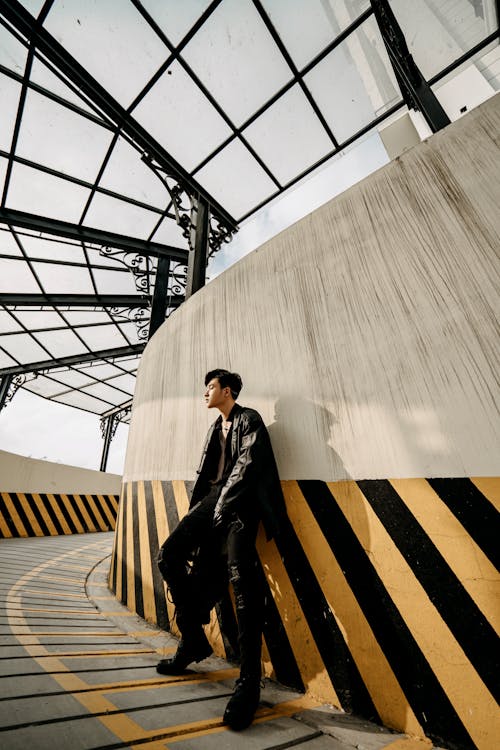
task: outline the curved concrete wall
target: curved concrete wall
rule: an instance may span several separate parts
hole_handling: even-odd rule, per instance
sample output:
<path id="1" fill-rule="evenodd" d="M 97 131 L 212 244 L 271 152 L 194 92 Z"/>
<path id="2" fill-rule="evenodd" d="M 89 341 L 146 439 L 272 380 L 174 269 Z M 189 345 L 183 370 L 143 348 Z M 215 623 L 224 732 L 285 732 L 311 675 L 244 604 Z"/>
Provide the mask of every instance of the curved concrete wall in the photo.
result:
<path id="1" fill-rule="evenodd" d="M 265 672 L 331 703 L 378 719 L 387 725 L 453 748 L 493 748 L 500 731 L 494 724 L 496 669 L 492 661 L 499 621 L 495 526 L 500 499 L 498 474 L 497 291 L 495 284 L 499 239 L 500 172 L 499 168 L 500 100 L 498 96 L 262 246 L 194 296 L 163 325 L 147 346 L 139 372 L 130 430 L 111 577 L 116 596 L 145 617 L 168 628 L 170 614 L 155 563 L 158 546 L 184 514 L 205 431 L 215 415 L 207 413 L 202 400 L 204 372 L 219 365 L 241 372 L 245 385 L 240 401 L 259 410 L 269 425 L 290 516 L 279 547 L 259 538 L 263 588 L 267 591 L 264 654 Z M 234 616 L 229 599 L 221 603 L 210 629 L 215 648 L 232 656 L 234 648 Z"/>

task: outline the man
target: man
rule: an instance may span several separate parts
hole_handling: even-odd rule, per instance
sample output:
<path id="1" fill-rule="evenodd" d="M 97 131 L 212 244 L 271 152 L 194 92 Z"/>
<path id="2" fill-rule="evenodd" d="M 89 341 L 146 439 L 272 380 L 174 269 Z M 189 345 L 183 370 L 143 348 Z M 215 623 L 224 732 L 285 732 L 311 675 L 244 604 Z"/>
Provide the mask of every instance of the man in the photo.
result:
<path id="1" fill-rule="evenodd" d="M 201 625 L 209 621 L 209 611 L 222 596 L 227 586 L 227 573 L 233 589 L 236 608 L 241 665 L 240 675 L 224 715 L 224 723 L 237 731 L 251 724 L 259 702 L 261 673 L 262 603 L 259 592 L 255 543 L 259 521 L 263 521 L 268 539 L 276 534 L 285 510 L 281 487 L 268 433 L 260 415 L 255 410 L 235 404 L 242 386 L 240 375 L 222 369 L 207 372 L 205 379 L 205 401 L 208 408 L 217 408 L 220 414 L 208 432 L 192 494 L 189 511 L 162 546 L 159 556 L 159 567 L 176 608 L 176 621 L 182 636 L 175 657 L 160 661 L 156 670 L 162 674 L 182 674 L 190 663 L 201 661 L 213 652 Z"/>

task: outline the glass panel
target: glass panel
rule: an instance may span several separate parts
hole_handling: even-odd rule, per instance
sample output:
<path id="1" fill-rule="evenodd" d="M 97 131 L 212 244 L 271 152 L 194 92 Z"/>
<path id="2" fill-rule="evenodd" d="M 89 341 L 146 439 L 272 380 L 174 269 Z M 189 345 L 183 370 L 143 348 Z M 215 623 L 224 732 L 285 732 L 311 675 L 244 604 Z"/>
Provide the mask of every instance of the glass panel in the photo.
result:
<path id="1" fill-rule="evenodd" d="M 87 189 L 64 180 L 20 164 L 14 164 L 7 200 L 7 207 L 69 222 L 78 223 L 89 193 Z"/>
<path id="2" fill-rule="evenodd" d="M 132 395 L 135 389 L 136 382 L 136 378 L 130 375 L 121 375 L 107 382 L 112 385 Z"/>
<path id="3" fill-rule="evenodd" d="M 101 381 L 119 374 L 120 370 L 110 364 L 105 363 L 103 364 L 98 364 L 82 365 L 79 369 L 79 371 L 85 373 L 89 376 Z"/>
<path id="4" fill-rule="evenodd" d="M 66 174 L 94 182 L 112 138 L 110 132 L 87 119 L 35 92 L 29 90 L 26 100 L 16 153 L 34 162 L 39 163 Z"/>
<path id="5" fill-rule="evenodd" d="M 56 75 L 50 70 L 39 60 L 35 59 L 31 70 L 30 79 L 36 83 L 67 101 L 75 104 L 82 109 L 96 116 L 97 113 L 93 110 Z"/>
<path id="6" fill-rule="evenodd" d="M 10 152 L 13 132 L 18 106 L 21 86 L 16 82 L 4 75 L 0 74 L 0 100 L 2 103 L 2 115 L 0 118 L 0 149 Z"/>
<path id="7" fill-rule="evenodd" d="M 306 10 L 303 0 L 263 0 L 263 4 L 272 22 L 299 70 L 309 62 L 369 7 L 369 0 L 344 0 L 340 3 L 333 0 L 308 0 Z"/>
<path id="8" fill-rule="evenodd" d="M 92 286 L 88 270 L 84 268 L 62 265 L 55 266 L 50 264 L 35 262 L 32 265 L 46 293 L 61 293 L 61 291 L 66 294 L 93 294 L 94 290 Z"/>
<path id="9" fill-rule="evenodd" d="M 366 125 L 401 97 L 376 21 L 371 17 L 343 43 L 322 60 L 304 79 L 337 139 L 341 143 Z"/>
<path id="10" fill-rule="evenodd" d="M 31 235 L 24 235 L 19 239 L 29 258 L 39 258 L 59 260 L 66 260 L 81 263 L 85 263 L 85 257 L 80 246 L 76 244 L 72 245 L 47 238 L 42 238 Z"/>
<path id="11" fill-rule="evenodd" d="M 33 276 L 27 264 L 18 260 L 7 258 L 0 258 L 0 292 L 5 293 L 14 291 L 20 293 L 40 293 L 40 288 Z"/>
<path id="12" fill-rule="evenodd" d="M 16 331 L 22 331 L 22 328 L 8 312 L 4 310 L 0 310 L 0 332 L 4 333 Z"/>
<path id="13" fill-rule="evenodd" d="M 116 271 L 126 274 L 130 272 L 122 265 L 121 265 L 118 260 L 106 254 L 101 254 L 100 248 L 94 248 L 87 245 L 86 248 L 90 264 L 100 266 L 108 266 Z"/>
<path id="14" fill-rule="evenodd" d="M 274 175 L 282 184 L 286 183 L 334 149 L 333 143 L 321 124 L 308 100 L 299 86 L 295 85 L 251 125 L 243 133 Z"/>
<path id="15" fill-rule="evenodd" d="M 7 173 L 7 165 L 8 167 L 7 159 L 3 157 L 0 157 L 0 188 L 3 194 L 3 190 Z"/>
<path id="16" fill-rule="evenodd" d="M 2 25 L 0 25 L 0 64 L 13 71 L 19 74 L 24 74 L 27 55 L 27 48 L 20 42 Z"/>
<path id="17" fill-rule="evenodd" d="M 131 372 L 136 372 L 139 364 L 139 360 L 137 356 L 134 356 L 128 359 L 121 359 L 117 361 L 117 366 L 123 370 Z"/>
<path id="18" fill-rule="evenodd" d="M 47 329 L 64 326 L 64 322 L 60 316 L 55 312 L 42 310 L 32 309 L 27 311 L 16 310 L 14 313 L 17 318 L 26 328 L 31 330 L 35 329 Z"/>
<path id="19" fill-rule="evenodd" d="M 196 178 L 226 209 L 236 220 L 275 191 L 276 186 L 239 140 L 235 140 L 196 174 Z"/>
<path id="20" fill-rule="evenodd" d="M 85 218 L 84 225 L 125 235 L 146 239 L 158 220 L 159 216 L 152 212 L 102 194 L 95 194 Z"/>
<path id="21" fill-rule="evenodd" d="M 182 230 L 173 219 L 165 218 L 160 225 L 151 239 L 156 242 L 171 245 L 175 247 L 187 250 L 188 248 L 187 239 L 182 236 Z"/>
<path id="22" fill-rule="evenodd" d="M 117 9 L 116 0 L 101 0 L 97 3 L 90 3 L 86 0 L 67 0 L 63 3 L 54 3 L 45 23 L 46 28 L 86 69 L 116 99 L 124 106 L 128 106 L 168 56 L 168 50 L 132 4 L 123 0 Z"/>
<path id="23" fill-rule="evenodd" d="M 108 401 L 116 405 L 121 404 L 125 399 L 123 393 L 114 389 L 103 383 L 97 383 L 82 389 L 82 392 Z"/>
<path id="24" fill-rule="evenodd" d="M 47 352 L 28 334 L 14 334 L 7 337 L 2 337 L 2 346 L 6 349 L 9 354 L 23 364 L 30 362 L 44 361 L 50 358 Z"/>
<path id="25" fill-rule="evenodd" d="M 133 275 L 130 271 L 126 274 L 118 274 L 112 271 L 97 269 L 93 271 L 95 281 L 99 293 L 104 294 L 137 294 Z"/>
<path id="26" fill-rule="evenodd" d="M 96 351 L 124 346 L 127 344 L 116 325 L 110 324 L 109 326 L 91 327 L 79 329 L 79 335 L 88 345 L 92 351 Z"/>
<path id="27" fill-rule="evenodd" d="M 203 13 L 210 3 L 206 0 L 173 0 L 162 0 L 162 3 L 157 0 L 141 0 L 141 3 L 165 34 L 171 43 L 177 45 L 189 30 Z"/>
<path id="28" fill-rule="evenodd" d="M 87 348 L 71 330 L 62 330 L 35 334 L 36 339 L 49 350 L 52 355 L 56 358 L 70 356 L 88 351 Z"/>
<path id="29" fill-rule="evenodd" d="M 20 4 L 24 6 L 34 17 L 37 17 L 41 10 L 44 4 L 45 0 L 20 0 Z"/>
<path id="30" fill-rule="evenodd" d="M 22 253 L 13 236 L 10 230 L 0 227 L 0 254 L 3 254 L 22 257 Z"/>
<path id="31" fill-rule="evenodd" d="M 63 386 L 56 383 L 50 379 L 39 375 L 38 377 L 28 382 L 23 386 L 25 389 L 44 397 L 51 397 L 62 392 L 62 391 L 66 390 Z"/>
<path id="32" fill-rule="evenodd" d="M 109 315 L 103 309 L 96 310 L 88 308 L 84 310 L 76 310 L 64 311 L 64 318 L 73 326 L 92 324 L 104 322 L 109 324 L 110 320 Z"/>
<path id="33" fill-rule="evenodd" d="M 410 51 L 425 78 L 430 78 L 474 46 L 495 29 L 498 25 L 495 8 L 495 0 L 484 0 L 480 3 L 469 0 L 457 0 L 445 3 L 441 0 L 427 0 L 423 3 L 410 3 L 405 0 L 391 0 L 391 6 L 405 36 Z"/>
<path id="34" fill-rule="evenodd" d="M 76 388 L 93 383 L 92 379 L 83 374 L 78 371 L 72 370 L 66 371 L 51 371 L 51 376 L 58 381 L 73 388 Z"/>
<path id="35" fill-rule="evenodd" d="M 254 6 L 249 0 L 224 0 L 218 7 L 182 53 L 184 58 L 236 125 L 240 125 L 291 78 L 291 72 Z"/>
<path id="36" fill-rule="evenodd" d="M 186 170 L 192 170 L 202 159 L 231 134 L 231 130 L 193 81 L 183 69 L 178 62 L 174 62 L 154 86 L 133 112 L 134 116 L 167 150 Z"/>
<path id="37" fill-rule="evenodd" d="M 139 338 L 137 326 L 132 322 L 130 323 L 120 324 L 119 327 L 122 332 L 126 337 L 131 344 L 136 344 L 141 342 L 141 339 Z M 145 323 L 147 329 L 149 327 L 149 323 L 148 319 Z"/>
<path id="38" fill-rule="evenodd" d="M 120 138 L 114 148 L 110 159 L 101 178 L 100 185 L 123 195 L 127 195 L 145 203 L 163 210 L 169 201 L 168 192 L 161 181 L 141 159 L 138 151 L 128 144 L 128 142 Z"/>
<path id="39" fill-rule="evenodd" d="M 16 364 L 15 360 L 13 359 L 0 349 L 0 367 L 2 368 L 6 367 L 15 366 Z"/>
<path id="40" fill-rule="evenodd" d="M 55 396 L 52 400 L 62 403 L 96 413 L 101 414 L 115 404 L 101 401 L 79 391 L 73 391 L 60 396 Z"/>

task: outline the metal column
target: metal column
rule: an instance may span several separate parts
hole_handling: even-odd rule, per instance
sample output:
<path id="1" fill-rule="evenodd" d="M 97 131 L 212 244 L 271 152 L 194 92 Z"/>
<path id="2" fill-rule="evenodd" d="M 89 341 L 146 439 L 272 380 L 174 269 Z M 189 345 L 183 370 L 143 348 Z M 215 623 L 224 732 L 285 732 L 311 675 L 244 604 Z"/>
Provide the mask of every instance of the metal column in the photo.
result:
<path id="1" fill-rule="evenodd" d="M 149 338 L 153 337 L 152 336 L 165 320 L 167 306 L 168 286 L 170 266 L 170 258 L 163 256 L 159 256 L 158 261 L 155 283 L 155 287 L 152 304 L 149 332 Z"/>
<path id="2" fill-rule="evenodd" d="M 114 415 L 111 415 L 101 421 L 101 429 L 104 439 L 104 443 L 101 460 L 100 471 L 106 471 L 107 462 L 109 453 L 110 444 L 116 428 Z"/>
<path id="3" fill-rule="evenodd" d="M 6 404 L 10 386 L 13 378 L 13 375 L 8 374 L 1 377 L 0 382 L 0 412 Z"/>
<path id="4" fill-rule="evenodd" d="M 201 195 L 193 201 L 192 218 L 192 234 L 191 249 L 189 254 L 186 290 L 186 299 L 205 285 L 206 268 L 208 255 L 208 245 L 209 229 L 210 211 L 208 203 Z"/>
<path id="5" fill-rule="evenodd" d="M 449 125 L 450 121 L 439 101 L 420 71 L 408 49 L 404 35 L 389 4 L 388 0 L 371 0 L 371 5 L 385 45 L 404 100 L 408 107 L 421 111 L 431 130 L 435 132 Z"/>

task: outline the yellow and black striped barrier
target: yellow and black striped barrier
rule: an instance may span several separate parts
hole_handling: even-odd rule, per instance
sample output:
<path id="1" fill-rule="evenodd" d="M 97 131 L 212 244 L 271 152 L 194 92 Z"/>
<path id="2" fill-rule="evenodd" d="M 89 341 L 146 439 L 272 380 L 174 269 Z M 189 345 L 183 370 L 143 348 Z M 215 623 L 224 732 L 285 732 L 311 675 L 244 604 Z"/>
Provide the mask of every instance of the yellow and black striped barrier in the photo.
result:
<path id="1" fill-rule="evenodd" d="M 0 497 L 0 538 L 44 536 L 51 536 L 115 530 L 118 503 L 118 495 L 29 493 L 12 492 L 1 492 Z"/>
<path id="2" fill-rule="evenodd" d="M 500 506 L 500 478 L 444 478 L 328 482 L 307 480 L 282 482 L 289 516 L 278 542 L 267 542 L 262 534 L 258 540 L 265 604 L 263 655 L 265 672 L 283 683 L 306 691 L 308 695 L 415 736 L 431 738 L 435 744 L 453 748 L 493 747 L 499 728 L 494 726 L 500 669 L 497 662 L 500 609 L 498 605 L 498 510 Z M 168 630 L 173 616 L 156 563 L 158 548 L 188 509 L 189 482 L 141 481 L 125 484 L 119 510 L 109 582 L 118 599 L 146 619 Z M 237 651 L 234 612 L 229 594 L 219 607 L 208 631 L 216 651 L 232 659 Z"/>

